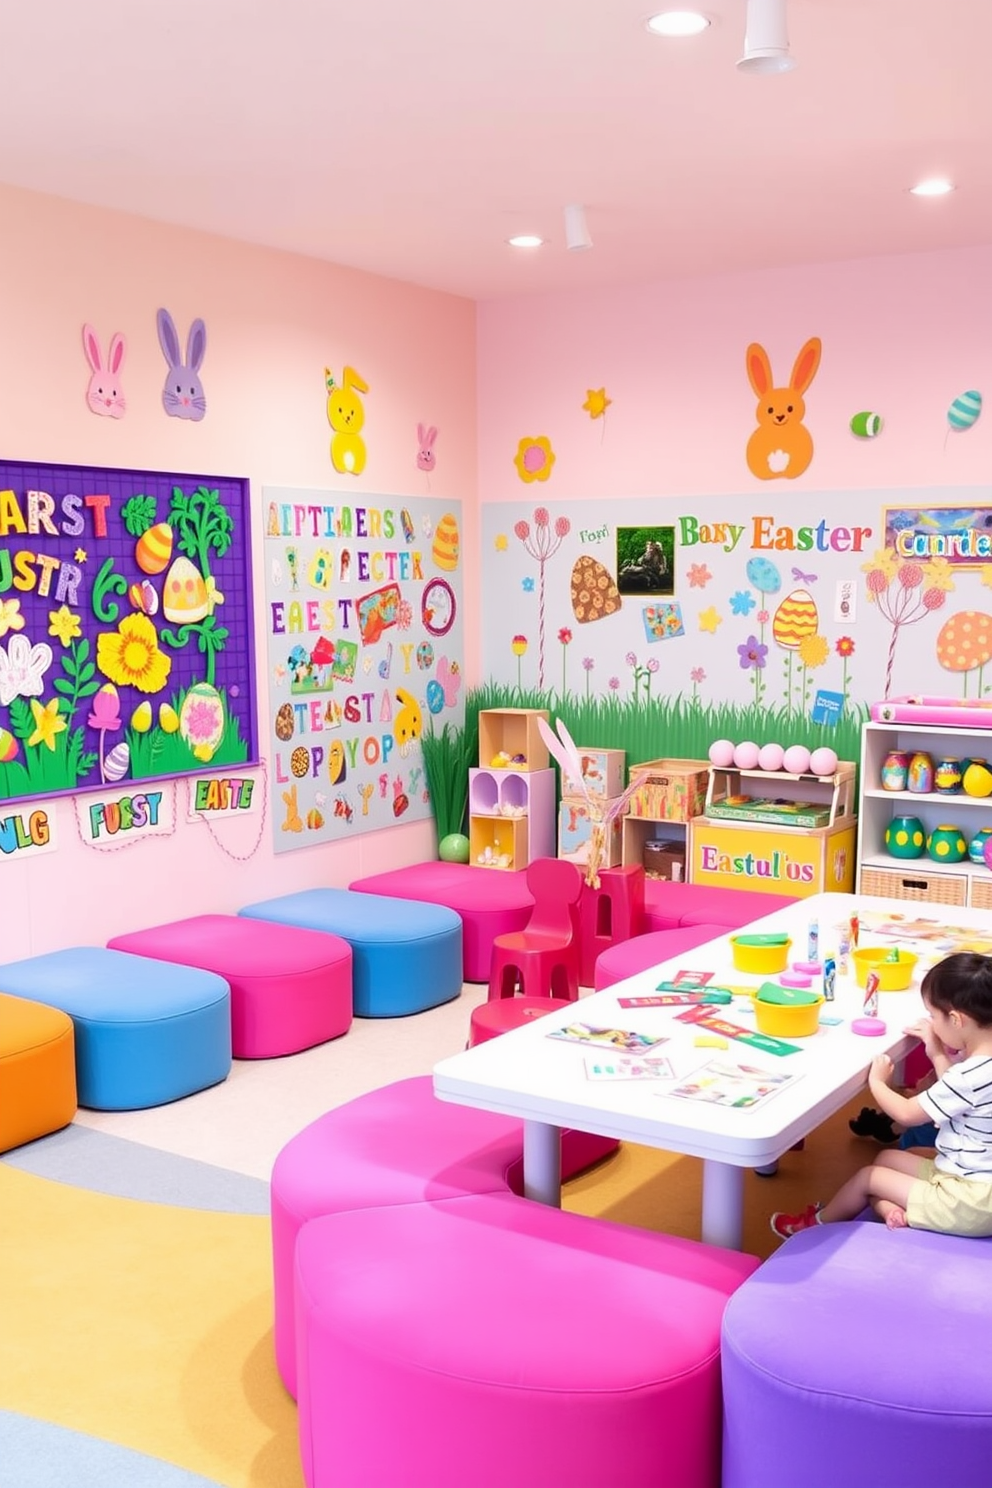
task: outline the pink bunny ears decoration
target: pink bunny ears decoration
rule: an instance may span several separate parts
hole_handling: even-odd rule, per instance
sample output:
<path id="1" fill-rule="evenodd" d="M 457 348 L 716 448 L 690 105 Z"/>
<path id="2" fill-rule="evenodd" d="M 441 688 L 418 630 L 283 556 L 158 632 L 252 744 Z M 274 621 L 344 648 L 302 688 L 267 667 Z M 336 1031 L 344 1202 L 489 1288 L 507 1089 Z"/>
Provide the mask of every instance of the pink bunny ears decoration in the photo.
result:
<path id="1" fill-rule="evenodd" d="M 92 373 L 86 393 L 87 406 L 96 415 L 117 419 L 122 418 L 126 411 L 126 401 L 120 378 L 121 371 L 126 353 L 126 341 L 122 333 L 113 333 L 105 361 L 99 339 L 93 327 L 88 323 L 83 326 L 82 335 L 84 351 Z"/>
<path id="2" fill-rule="evenodd" d="M 580 792 L 586 803 L 592 828 L 589 857 L 586 872 L 586 884 L 597 890 L 600 885 L 598 870 L 604 855 L 607 832 L 616 818 L 623 813 L 630 798 L 637 787 L 637 780 L 633 781 L 620 796 L 604 802 L 589 791 L 583 772 L 580 754 L 564 722 L 559 718 L 556 722 L 557 734 L 553 732 L 546 720 L 539 717 L 537 721 L 538 730 L 550 754 L 562 771 L 563 780 L 567 776 L 571 785 Z"/>

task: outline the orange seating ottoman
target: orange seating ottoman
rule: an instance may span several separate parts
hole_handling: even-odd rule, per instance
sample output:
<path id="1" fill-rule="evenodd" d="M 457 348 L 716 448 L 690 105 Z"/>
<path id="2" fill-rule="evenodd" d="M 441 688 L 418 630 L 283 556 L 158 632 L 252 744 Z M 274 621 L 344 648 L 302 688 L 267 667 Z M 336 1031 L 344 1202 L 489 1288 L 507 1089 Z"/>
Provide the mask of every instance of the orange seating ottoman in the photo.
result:
<path id="1" fill-rule="evenodd" d="M 73 1022 L 67 1013 L 43 1004 L 0 992 L 0 1153 L 65 1127 L 73 1118 L 77 1109 Z"/>

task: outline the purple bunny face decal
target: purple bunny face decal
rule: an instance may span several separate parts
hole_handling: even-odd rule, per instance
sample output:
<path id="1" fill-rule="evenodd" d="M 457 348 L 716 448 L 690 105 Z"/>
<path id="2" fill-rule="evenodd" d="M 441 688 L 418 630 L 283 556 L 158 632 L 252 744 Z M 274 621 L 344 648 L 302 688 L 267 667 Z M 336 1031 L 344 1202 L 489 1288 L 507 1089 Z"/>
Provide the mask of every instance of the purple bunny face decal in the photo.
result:
<path id="1" fill-rule="evenodd" d="M 157 311 L 158 338 L 168 366 L 162 397 L 163 407 L 169 416 L 196 421 L 202 420 L 206 411 L 206 400 L 199 374 L 206 351 L 206 329 L 203 320 L 198 318 L 193 321 L 188 334 L 185 360 L 181 353 L 178 333 L 171 314 L 165 308 Z"/>

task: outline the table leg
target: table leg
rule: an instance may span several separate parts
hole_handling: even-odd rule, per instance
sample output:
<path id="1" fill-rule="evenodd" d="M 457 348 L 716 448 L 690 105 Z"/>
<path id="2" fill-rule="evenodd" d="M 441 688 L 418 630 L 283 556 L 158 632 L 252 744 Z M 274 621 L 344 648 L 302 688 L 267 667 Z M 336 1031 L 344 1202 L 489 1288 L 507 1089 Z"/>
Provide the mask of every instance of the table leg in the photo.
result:
<path id="1" fill-rule="evenodd" d="M 561 1207 L 561 1133 L 559 1127 L 542 1122 L 528 1119 L 524 1121 L 523 1148 L 524 1193 L 527 1198 L 556 1207 Z"/>
<path id="2" fill-rule="evenodd" d="M 702 1238 L 705 1243 L 737 1250 L 741 1249 L 743 1233 L 744 1168 L 707 1158 L 703 1163 Z"/>

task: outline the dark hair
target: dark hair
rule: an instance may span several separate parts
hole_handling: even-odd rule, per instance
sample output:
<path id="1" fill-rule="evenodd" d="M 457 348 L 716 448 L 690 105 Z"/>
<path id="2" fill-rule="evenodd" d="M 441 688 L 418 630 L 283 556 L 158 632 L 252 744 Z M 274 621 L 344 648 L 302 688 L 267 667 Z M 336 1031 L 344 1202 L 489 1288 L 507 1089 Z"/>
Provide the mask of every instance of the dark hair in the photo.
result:
<path id="1" fill-rule="evenodd" d="M 943 1012 L 957 1011 L 969 1017 L 982 1028 L 992 1026 L 992 957 L 972 952 L 961 952 L 950 955 L 935 965 L 926 973 L 921 986 L 922 994 L 929 1004 Z"/>

